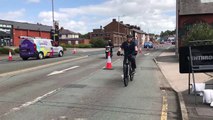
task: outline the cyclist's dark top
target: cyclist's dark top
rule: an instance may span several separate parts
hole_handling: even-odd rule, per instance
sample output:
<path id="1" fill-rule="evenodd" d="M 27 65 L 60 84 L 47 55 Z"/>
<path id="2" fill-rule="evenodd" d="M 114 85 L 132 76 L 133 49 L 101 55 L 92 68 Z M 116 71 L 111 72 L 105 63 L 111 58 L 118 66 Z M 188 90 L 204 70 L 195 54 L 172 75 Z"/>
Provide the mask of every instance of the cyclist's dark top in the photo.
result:
<path id="1" fill-rule="evenodd" d="M 134 55 L 135 53 L 135 47 L 136 45 L 134 41 L 132 41 L 129 43 L 126 41 L 122 43 L 121 47 L 124 51 L 124 54 L 126 57 L 130 55 Z"/>

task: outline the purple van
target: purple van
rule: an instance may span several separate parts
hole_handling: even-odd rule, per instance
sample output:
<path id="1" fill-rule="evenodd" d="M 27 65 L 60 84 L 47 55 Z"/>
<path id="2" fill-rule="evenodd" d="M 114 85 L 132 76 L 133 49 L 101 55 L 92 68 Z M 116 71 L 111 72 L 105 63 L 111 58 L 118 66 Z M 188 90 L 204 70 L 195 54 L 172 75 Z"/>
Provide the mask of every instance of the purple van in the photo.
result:
<path id="1" fill-rule="evenodd" d="M 21 39 L 21 44 L 19 45 L 20 57 L 24 60 L 26 60 L 31 57 L 37 57 L 38 55 L 38 54 L 37 50 L 36 45 L 32 39 Z"/>

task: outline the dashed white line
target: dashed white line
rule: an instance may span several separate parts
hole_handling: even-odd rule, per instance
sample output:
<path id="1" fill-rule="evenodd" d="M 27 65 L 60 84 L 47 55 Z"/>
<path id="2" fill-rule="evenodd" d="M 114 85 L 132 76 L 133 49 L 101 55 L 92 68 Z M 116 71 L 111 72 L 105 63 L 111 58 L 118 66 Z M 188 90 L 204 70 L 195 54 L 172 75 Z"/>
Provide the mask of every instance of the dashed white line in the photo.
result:
<path id="1" fill-rule="evenodd" d="M 143 55 L 145 55 L 146 56 L 151 54 L 149 53 L 147 53 Z"/>
<path id="2" fill-rule="evenodd" d="M 59 74 L 66 72 L 66 71 L 74 69 L 80 67 L 78 66 L 74 66 L 63 70 L 57 71 L 55 71 L 47 75 L 48 76 Z"/>
<path id="3" fill-rule="evenodd" d="M 45 94 L 36 98 L 33 100 L 25 103 L 17 107 L 15 107 L 10 110 L 8 110 L 10 111 L 6 113 L 1 116 L 0 117 L 5 116 L 13 112 L 15 112 L 21 109 L 29 106 L 35 103 L 48 96 L 58 91 L 59 90 L 61 89 L 59 88 L 57 89 L 56 89 Z"/>

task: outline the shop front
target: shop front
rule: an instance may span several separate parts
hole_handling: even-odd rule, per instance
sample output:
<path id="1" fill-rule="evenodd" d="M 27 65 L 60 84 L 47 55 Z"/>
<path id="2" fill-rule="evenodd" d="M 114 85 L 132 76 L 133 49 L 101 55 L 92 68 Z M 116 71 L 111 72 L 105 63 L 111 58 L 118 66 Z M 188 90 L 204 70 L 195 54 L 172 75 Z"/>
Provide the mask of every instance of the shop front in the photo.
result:
<path id="1" fill-rule="evenodd" d="M 12 27 L 13 29 L 12 25 L 2 24 L 0 24 L 0 46 L 10 46 L 14 44 L 12 44 L 13 42 L 13 34 L 12 29 L 13 31 Z"/>

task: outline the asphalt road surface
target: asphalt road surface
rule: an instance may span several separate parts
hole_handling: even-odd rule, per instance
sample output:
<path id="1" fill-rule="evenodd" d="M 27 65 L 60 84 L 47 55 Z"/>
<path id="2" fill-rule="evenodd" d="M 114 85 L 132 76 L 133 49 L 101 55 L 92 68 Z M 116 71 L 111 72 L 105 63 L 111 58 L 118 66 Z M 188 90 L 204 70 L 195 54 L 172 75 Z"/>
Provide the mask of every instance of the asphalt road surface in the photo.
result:
<path id="1" fill-rule="evenodd" d="M 55 65 L 40 69 L 27 71 L 22 73 L 0 77 L 0 120 L 160 120 L 176 120 L 180 119 L 180 115 L 176 95 L 170 88 L 161 72 L 152 59 L 158 55 L 169 46 L 156 50 L 145 51 L 141 54 L 137 56 L 137 68 L 134 80 L 125 88 L 122 79 L 122 57 L 113 56 L 112 62 L 113 70 L 104 70 L 103 67 L 107 64 L 103 54 L 97 54 L 81 59 Z"/>
<path id="2" fill-rule="evenodd" d="M 55 56 L 54 58 L 47 58 L 40 60 L 35 59 L 37 58 L 30 58 L 29 60 L 23 61 L 19 56 L 19 55 L 14 56 L 12 61 L 8 61 L 7 58 L 7 57 L 0 59 L 0 74 L 23 69 L 34 67 L 42 65 L 44 65 L 60 61 L 67 60 L 79 57 L 86 56 L 92 56 L 105 53 L 104 52 L 104 49 L 99 49 L 96 51 L 84 51 L 82 50 L 80 51 L 76 54 L 72 54 L 72 49 L 68 49 L 70 50 L 65 51 L 65 53 L 63 57 L 59 57 Z"/>

